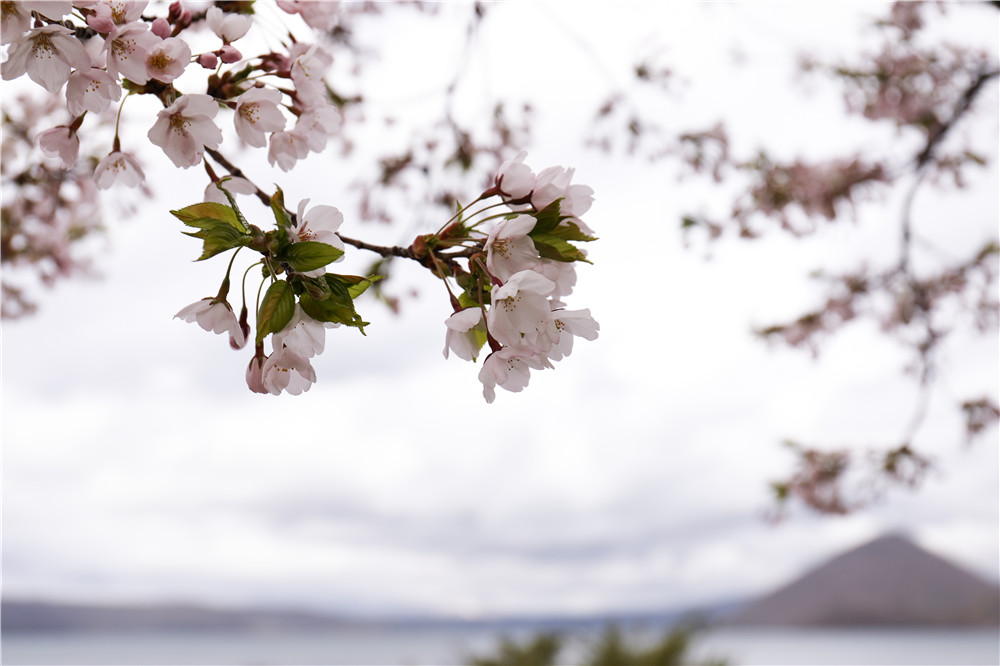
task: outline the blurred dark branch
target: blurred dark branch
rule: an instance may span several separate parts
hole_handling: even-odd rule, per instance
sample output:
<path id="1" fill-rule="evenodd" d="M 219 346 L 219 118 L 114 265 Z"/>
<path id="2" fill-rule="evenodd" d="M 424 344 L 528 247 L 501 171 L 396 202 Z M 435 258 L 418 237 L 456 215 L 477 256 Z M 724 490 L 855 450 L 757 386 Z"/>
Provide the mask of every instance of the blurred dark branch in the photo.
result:
<path id="1" fill-rule="evenodd" d="M 990 80 L 1000 76 L 1000 69 L 986 72 L 980 72 L 973 82 L 959 99 L 949 120 L 936 126 L 929 135 L 926 146 L 916 158 L 916 169 L 921 169 L 930 161 L 934 151 L 947 134 L 970 108 L 972 103 L 983 87 Z"/>

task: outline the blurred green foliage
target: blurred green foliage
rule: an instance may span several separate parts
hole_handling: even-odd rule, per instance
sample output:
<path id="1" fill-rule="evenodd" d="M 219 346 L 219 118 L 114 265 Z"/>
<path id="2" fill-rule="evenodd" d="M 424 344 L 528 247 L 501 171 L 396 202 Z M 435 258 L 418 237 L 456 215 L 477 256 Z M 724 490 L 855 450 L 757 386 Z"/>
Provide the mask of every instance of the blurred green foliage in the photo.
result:
<path id="1" fill-rule="evenodd" d="M 660 639 L 651 645 L 645 646 L 630 644 L 617 626 L 612 625 L 605 629 L 600 638 L 590 647 L 589 654 L 580 662 L 580 666 L 689 666 L 696 663 L 700 666 L 725 666 L 725 660 L 693 661 L 689 654 L 693 633 L 692 629 L 680 628 L 668 630 Z M 541 632 L 520 643 L 508 638 L 502 638 L 496 655 L 470 658 L 469 666 L 555 666 L 562 663 L 557 659 L 564 643 L 564 637 L 555 632 Z"/>

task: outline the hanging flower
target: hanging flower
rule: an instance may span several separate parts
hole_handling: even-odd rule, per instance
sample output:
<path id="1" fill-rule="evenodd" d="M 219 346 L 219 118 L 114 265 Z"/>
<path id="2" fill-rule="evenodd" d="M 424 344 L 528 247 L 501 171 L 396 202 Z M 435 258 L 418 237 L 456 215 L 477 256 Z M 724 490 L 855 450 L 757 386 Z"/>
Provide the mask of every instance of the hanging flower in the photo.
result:
<path id="1" fill-rule="evenodd" d="M 121 99 L 121 88 L 112 76 L 102 69 L 92 67 L 88 69 L 78 69 L 71 74 L 68 80 L 66 91 L 67 105 L 71 113 L 79 115 L 86 111 L 100 113 L 107 109 L 112 102 Z"/>
<path id="2" fill-rule="evenodd" d="M 178 312 L 175 316 L 187 322 L 196 323 L 205 330 L 218 334 L 229 333 L 230 338 L 238 343 L 241 348 L 245 344 L 246 339 L 239 321 L 228 302 L 214 297 L 208 297 L 187 306 Z"/>
<path id="3" fill-rule="evenodd" d="M 144 174 L 138 162 L 132 155 L 119 151 L 113 151 L 100 162 L 95 170 L 94 179 L 98 189 L 109 189 L 116 181 L 128 187 L 137 187 L 144 179 Z"/>
<path id="4" fill-rule="evenodd" d="M 446 359 L 449 355 L 449 350 L 454 352 L 458 357 L 468 361 L 475 361 L 479 351 L 485 338 L 485 331 L 482 325 L 482 310 L 477 307 L 470 307 L 459 311 L 450 316 L 445 322 L 447 328 L 446 343 L 443 352 Z"/>
<path id="5" fill-rule="evenodd" d="M 228 44 L 241 38 L 248 32 L 253 23 L 253 16 L 231 12 L 223 12 L 218 6 L 211 6 L 206 13 L 206 21 L 209 27 L 224 43 Z"/>
<path id="6" fill-rule="evenodd" d="M 272 395 L 279 395 L 283 390 L 293 395 L 298 395 L 308 390 L 316 380 L 316 374 L 308 359 L 296 353 L 287 347 L 283 347 L 271 354 L 263 364 L 261 371 L 262 375 L 262 384 Z"/>
<path id="7" fill-rule="evenodd" d="M 49 157 L 58 157 L 62 162 L 63 168 L 69 169 L 77 160 L 80 144 L 77 134 L 66 126 L 58 126 L 41 132 L 36 139 L 43 153 Z"/>

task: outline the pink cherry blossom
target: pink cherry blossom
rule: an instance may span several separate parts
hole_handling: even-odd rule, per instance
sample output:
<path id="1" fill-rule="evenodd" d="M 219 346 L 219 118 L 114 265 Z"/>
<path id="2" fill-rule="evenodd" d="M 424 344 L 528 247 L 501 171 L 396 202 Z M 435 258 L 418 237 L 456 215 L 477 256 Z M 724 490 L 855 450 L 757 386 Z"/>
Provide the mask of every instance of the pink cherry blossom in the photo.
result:
<path id="1" fill-rule="evenodd" d="M 319 322 L 308 316 L 299 304 L 296 304 L 294 313 L 292 318 L 281 331 L 274 333 L 272 339 L 275 347 L 279 349 L 283 346 L 302 357 L 309 358 L 322 353 L 325 347 L 326 329 L 340 326 L 332 322 Z"/>
<path id="2" fill-rule="evenodd" d="M 529 234 L 536 224 L 535 218 L 529 215 L 519 215 L 512 219 L 506 219 L 497 224 L 490 233 L 486 243 L 487 255 L 487 267 L 492 274 L 502 281 L 506 281 L 515 273 L 533 268 L 541 258 Z"/>
<path id="3" fill-rule="evenodd" d="M 343 215 L 337 208 L 327 205 L 314 206 L 306 213 L 306 207 L 311 199 L 300 200 L 297 210 L 297 226 L 290 232 L 294 241 L 314 241 L 328 244 L 343 250 L 344 246 L 343 242 L 336 233 L 343 222 Z"/>
<path id="4" fill-rule="evenodd" d="M 94 179 L 99 189 L 107 189 L 117 182 L 129 187 L 137 187 L 144 179 L 144 174 L 138 162 L 132 155 L 119 151 L 114 151 L 102 159 L 95 170 Z"/>
<path id="5" fill-rule="evenodd" d="M 26 12 L 35 12 L 51 20 L 59 20 L 72 11 L 72 2 L 69 0 L 21 0 L 17 3 L 21 5 Z"/>
<path id="6" fill-rule="evenodd" d="M 600 326 L 591 315 L 589 309 L 582 310 L 557 310 L 552 313 L 553 319 L 559 332 L 558 342 L 552 346 L 547 355 L 550 360 L 557 361 L 571 354 L 574 337 L 581 337 L 590 341 L 597 339 Z"/>
<path id="7" fill-rule="evenodd" d="M 333 135 L 340 125 L 340 114 L 336 107 L 330 104 L 325 103 L 307 108 L 299 117 L 294 130 L 298 135 L 303 136 L 307 139 L 310 151 L 319 152 L 325 149 L 329 137 Z"/>
<path id="8" fill-rule="evenodd" d="M 500 165 L 496 182 L 497 187 L 505 194 L 514 199 L 521 199 L 528 196 L 535 187 L 535 176 L 531 169 L 522 162 L 527 155 L 527 151 L 522 150 L 513 160 L 509 160 Z"/>
<path id="9" fill-rule="evenodd" d="M 332 57 L 326 51 L 315 45 L 297 43 L 291 46 L 289 53 L 292 63 L 290 74 L 296 88 L 296 92 L 300 99 L 307 105 L 313 105 L 325 102 L 326 94 L 326 85 L 323 78 L 332 63 Z"/>
<path id="10" fill-rule="evenodd" d="M 92 67 L 88 69 L 78 69 L 71 74 L 67 83 L 66 94 L 68 110 L 75 115 L 79 115 L 86 111 L 100 113 L 107 109 L 112 102 L 121 99 L 121 88 L 112 76 L 102 69 Z"/>
<path id="11" fill-rule="evenodd" d="M 232 195 L 239 194 L 248 195 L 255 194 L 256 188 L 254 184 L 245 178 L 235 177 L 231 177 L 224 180 L 221 184 Z M 214 202 L 228 205 L 228 200 L 225 195 L 213 181 L 205 188 L 204 200 L 208 202 Z"/>
<path id="12" fill-rule="evenodd" d="M 335 2 L 316 2 L 312 0 L 277 0 L 278 6 L 284 11 L 290 14 L 300 14 L 303 20 L 312 28 L 322 31 L 327 31 L 334 25 L 339 4 Z"/>
<path id="13" fill-rule="evenodd" d="M 145 24 L 136 22 L 116 27 L 108 37 L 105 43 L 105 48 L 107 52 L 107 71 L 114 77 L 120 75 L 136 84 L 145 84 L 149 78 L 146 67 L 146 52 L 161 40 L 156 35 L 149 31 Z"/>
<path id="14" fill-rule="evenodd" d="M 144 10 L 147 4 L 147 0 L 101 0 L 92 4 L 91 8 L 94 12 L 87 20 L 89 26 L 100 33 L 108 33 L 116 27 L 140 21 Z"/>
<path id="15" fill-rule="evenodd" d="M 228 333 L 231 339 L 236 340 L 242 347 L 246 339 L 240 324 L 229 303 L 224 300 L 219 300 L 215 297 L 208 297 L 186 306 L 174 316 L 188 322 L 196 323 L 205 330 L 219 334 Z"/>
<path id="16" fill-rule="evenodd" d="M 309 141 L 307 137 L 295 132 L 283 131 L 277 131 L 272 133 L 269 144 L 268 161 L 273 167 L 276 163 L 283 171 L 288 171 L 293 168 L 297 161 L 306 158 L 309 153 Z"/>
<path id="17" fill-rule="evenodd" d="M 483 396 L 489 404 L 495 400 L 495 387 L 498 386 L 512 392 L 521 392 L 529 383 L 531 369 L 537 369 L 552 368 L 551 364 L 532 349 L 524 346 L 507 346 L 489 355 L 484 362 L 479 374 L 479 379 L 483 384 Z"/>
<path id="18" fill-rule="evenodd" d="M 248 32 L 253 23 L 253 16 L 231 12 L 224 12 L 216 6 L 212 6 L 207 10 L 206 21 L 209 27 L 224 43 L 228 44 L 241 38 Z"/>
<path id="19" fill-rule="evenodd" d="M 12 80 L 26 73 L 34 81 L 50 92 L 57 92 L 69 78 L 72 67 L 81 63 L 90 63 L 90 58 L 82 44 L 75 38 L 70 30 L 60 25 L 48 25 L 29 31 L 23 40 L 13 44 L 9 51 L 9 57 L 3 65 L 3 80 Z"/>
<path id="20" fill-rule="evenodd" d="M 0 3 L 0 43 L 8 44 L 20 41 L 22 37 L 31 27 L 31 12 L 19 2 L 5 2 Z"/>
<path id="21" fill-rule="evenodd" d="M 157 121 L 148 133 L 150 141 L 161 148 L 176 166 L 186 168 L 197 164 L 201 161 L 205 148 L 216 149 L 222 140 L 222 132 L 212 121 L 218 109 L 217 103 L 210 95 L 200 94 L 182 95 L 169 107 L 159 112 Z"/>
<path id="22" fill-rule="evenodd" d="M 256 147 L 263 147 L 267 145 L 267 139 L 264 132 L 275 132 L 283 130 L 285 126 L 285 118 L 278 106 L 282 96 L 279 91 L 272 88 L 251 88 L 242 94 L 237 100 L 234 122 L 237 133 L 247 144 Z"/>
<path id="23" fill-rule="evenodd" d="M 262 384 L 272 395 L 279 395 L 283 390 L 293 395 L 298 395 L 308 390 L 316 380 L 316 374 L 308 359 L 301 356 L 287 347 L 283 347 L 271 354 L 263 364 L 262 369 Z"/>
<path id="24" fill-rule="evenodd" d="M 180 76 L 191 61 L 191 49 L 182 39 L 172 37 L 162 40 L 148 49 L 145 60 L 147 77 L 161 82 L 168 83 Z"/>
<path id="25" fill-rule="evenodd" d="M 43 153 L 49 157 L 58 157 L 62 162 L 63 168 L 71 168 L 75 163 L 79 154 L 80 142 L 78 136 L 69 127 L 59 126 L 42 132 L 35 138 Z"/>
<path id="26" fill-rule="evenodd" d="M 485 332 L 482 327 L 482 311 L 478 306 L 461 310 L 450 316 L 445 322 L 447 328 L 446 343 L 443 352 L 445 358 L 449 358 L 449 350 L 454 352 L 458 357 L 468 361 L 475 361 L 483 341 L 478 339 L 477 332 L 485 338 Z"/>
<path id="27" fill-rule="evenodd" d="M 550 304 L 546 297 L 555 287 L 554 283 L 535 271 L 525 270 L 515 274 L 503 285 L 494 289 L 491 294 L 492 304 L 487 316 L 488 329 L 495 339 L 505 345 L 526 346 L 545 353 L 558 339 L 558 331 L 552 317 Z"/>

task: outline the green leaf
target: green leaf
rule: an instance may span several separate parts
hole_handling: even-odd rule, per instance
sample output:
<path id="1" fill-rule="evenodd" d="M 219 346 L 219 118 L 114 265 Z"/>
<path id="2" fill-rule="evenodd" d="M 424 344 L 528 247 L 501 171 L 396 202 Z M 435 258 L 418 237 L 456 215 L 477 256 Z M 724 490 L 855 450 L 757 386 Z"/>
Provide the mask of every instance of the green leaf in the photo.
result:
<path id="1" fill-rule="evenodd" d="M 279 228 L 284 229 L 288 229 L 293 226 L 287 210 L 284 205 L 283 193 L 279 186 L 274 194 L 270 199 L 270 206 L 275 217 L 276 222 Z"/>
<path id="2" fill-rule="evenodd" d="M 224 223 L 241 232 L 246 232 L 247 229 L 240 220 L 236 212 L 232 207 L 214 202 L 201 202 L 179 210 L 169 211 L 187 225 L 202 228 L 206 228 L 220 223 Z"/>
<path id="3" fill-rule="evenodd" d="M 467 292 L 462 292 L 458 297 L 459 305 L 463 308 L 475 307 L 479 307 L 480 303 L 476 300 Z"/>
<path id="4" fill-rule="evenodd" d="M 343 283 L 347 286 L 348 292 L 352 299 L 356 299 L 368 289 L 372 285 L 383 278 L 384 276 L 374 274 L 368 277 L 332 274 L 328 277 L 334 278 Z"/>
<path id="5" fill-rule="evenodd" d="M 562 199 L 557 199 L 535 215 L 536 221 L 535 227 L 528 235 L 543 234 L 548 233 L 559 225 L 562 218 L 560 216 L 560 203 Z"/>
<path id="6" fill-rule="evenodd" d="M 229 191 L 225 187 L 225 182 L 232 179 L 228 176 L 222 179 L 214 185 L 222 192 L 229 202 L 230 206 L 235 213 L 238 220 L 241 225 L 241 230 L 244 231 L 249 232 L 250 226 L 245 217 L 240 210 L 235 199 Z"/>
<path id="7" fill-rule="evenodd" d="M 364 333 L 363 327 L 368 325 L 355 311 L 353 300 L 346 284 L 337 278 L 342 276 L 325 275 L 324 278 L 330 291 L 328 295 L 322 298 L 315 298 L 308 292 L 301 294 L 299 302 L 306 314 L 318 321 L 338 323 L 359 328 Z"/>
<path id="8" fill-rule="evenodd" d="M 194 232 L 181 232 L 186 235 L 203 240 L 203 251 L 196 261 L 201 261 L 231 249 L 248 245 L 252 241 L 252 237 L 239 231 L 225 223 L 216 222 L 211 226 L 206 226 Z"/>
<path id="9" fill-rule="evenodd" d="M 591 263 L 580 250 L 565 240 L 554 235 L 548 234 L 530 235 L 541 257 L 563 262 L 582 261 L 587 263 Z"/>
<path id="10" fill-rule="evenodd" d="M 303 241 L 289 244 L 277 259 L 286 262 L 294 269 L 299 272 L 312 271 L 327 265 L 343 255 L 344 251 L 324 243 L 313 241 Z"/>
<path id="11" fill-rule="evenodd" d="M 568 221 L 564 221 L 549 232 L 549 234 L 558 238 L 569 241 L 577 241 L 588 242 L 597 240 L 597 238 L 586 234 L 582 232 L 576 223 Z"/>
<path id="12" fill-rule="evenodd" d="M 295 306 L 295 297 L 290 284 L 286 281 L 280 280 L 271 284 L 262 301 L 257 314 L 257 329 L 256 344 L 260 345 L 268 334 L 282 330 L 293 317 Z"/>

